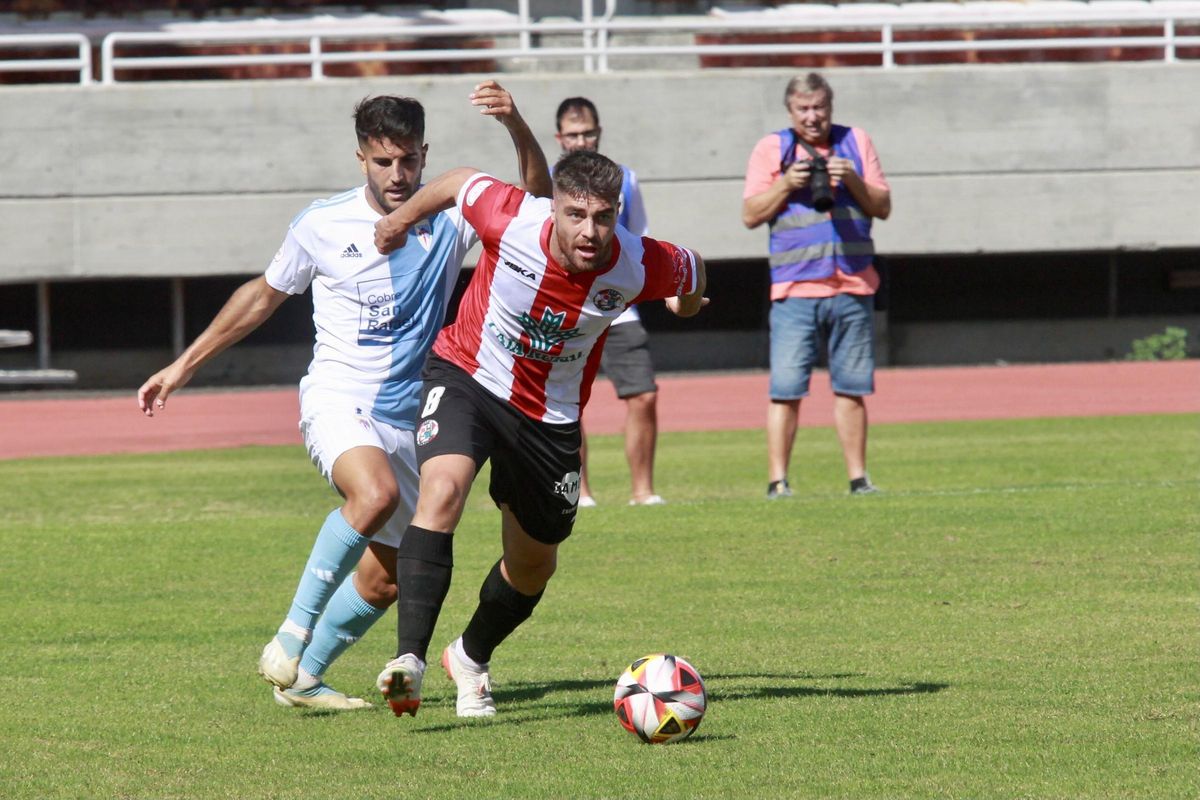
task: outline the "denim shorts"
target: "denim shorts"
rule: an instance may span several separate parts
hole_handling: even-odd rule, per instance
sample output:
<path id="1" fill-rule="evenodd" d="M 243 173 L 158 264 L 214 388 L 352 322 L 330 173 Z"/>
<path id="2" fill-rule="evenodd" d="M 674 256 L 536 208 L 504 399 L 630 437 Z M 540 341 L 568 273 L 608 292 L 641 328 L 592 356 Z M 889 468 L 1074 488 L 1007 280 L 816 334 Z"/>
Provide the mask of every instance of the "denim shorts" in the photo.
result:
<path id="1" fill-rule="evenodd" d="M 874 393 L 873 296 L 840 294 L 822 298 L 788 298 L 772 302 L 769 316 L 770 332 L 770 399 L 775 400 L 791 400 L 808 396 L 811 371 L 817 362 L 820 342 L 828 342 L 829 368 L 833 392 L 841 395 L 864 396 Z"/>

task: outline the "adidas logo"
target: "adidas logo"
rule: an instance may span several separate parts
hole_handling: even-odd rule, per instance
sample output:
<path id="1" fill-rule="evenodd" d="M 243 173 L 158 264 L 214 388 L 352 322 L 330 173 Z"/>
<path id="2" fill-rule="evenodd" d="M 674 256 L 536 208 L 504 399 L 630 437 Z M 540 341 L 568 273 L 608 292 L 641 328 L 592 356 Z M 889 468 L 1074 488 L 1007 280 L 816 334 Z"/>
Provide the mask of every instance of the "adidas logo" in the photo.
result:
<path id="1" fill-rule="evenodd" d="M 341 257 L 344 258 L 361 258 L 362 254 L 358 249 L 354 243 L 352 243 L 342 252 Z"/>
<path id="2" fill-rule="evenodd" d="M 322 568 L 314 567 L 309 570 L 318 580 L 328 584 L 333 584 L 336 576 L 333 570 L 324 569 Z"/>

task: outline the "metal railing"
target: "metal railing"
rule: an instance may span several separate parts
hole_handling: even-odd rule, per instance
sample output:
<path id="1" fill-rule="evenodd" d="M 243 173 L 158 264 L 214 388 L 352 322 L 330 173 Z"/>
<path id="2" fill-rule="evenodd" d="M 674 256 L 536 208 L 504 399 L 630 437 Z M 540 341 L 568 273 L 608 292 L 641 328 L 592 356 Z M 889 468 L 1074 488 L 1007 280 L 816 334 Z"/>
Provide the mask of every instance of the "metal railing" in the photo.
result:
<path id="1" fill-rule="evenodd" d="M 74 370 L 64 369 L 50 368 L 50 320 L 49 283 L 40 280 L 37 284 L 36 301 L 37 333 L 37 369 L 0 369 L 0 385 L 27 385 L 68 384 L 75 383 L 79 377 Z M 21 330 L 0 330 L 0 348 L 12 348 L 29 346 L 34 343 L 35 337 L 32 332 Z"/>
<path id="2" fill-rule="evenodd" d="M 32 73 L 61 72 L 78 72 L 79 84 L 87 84 L 92 82 L 92 50 L 90 40 L 82 34 L 74 33 L 65 34 L 30 34 L 0 35 L 0 46 L 7 50 L 11 48 L 66 49 L 73 46 L 77 54 L 73 57 L 57 58 L 20 58 L 0 59 L 0 72 L 28 72 Z"/>
<path id="3" fill-rule="evenodd" d="M 304 65 L 313 81 L 325 79 L 327 66 L 354 63 L 500 61 L 524 59 L 578 60 L 585 72 L 610 72 L 610 58 L 684 56 L 878 55 L 883 68 L 898 67 L 897 55 L 1054 49 L 1139 48 L 1160 49 L 1162 61 L 1175 62 L 1182 48 L 1200 48 L 1200 35 L 1177 35 L 1180 24 L 1200 25 L 1200 3 L 1183 0 L 1018 3 L 1005 1 L 964 3 L 857 4 L 838 6 L 799 5 L 752 11 L 714 11 L 706 17 L 615 18 L 616 0 L 606 0 L 603 14 L 593 17 L 591 0 L 583 0 L 581 21 L 529 21 L 528 0 L 521 0 L 517 21 L 480 24 L 447 11 L 432 18 L 393 19 L 391 26 L 333 27 L 145 32 L 111 32 L 102 39 L 100 58 L 102 84 L 118 83 L 122 70 L 179 70 L 199 68 Z M 0 71 L 79 68 L 81 82 L 86 83 L 91 60 L 83 35 L 0 37 L 0 45 L 69 40 L 79 46 L 79 59 L 58 61 L 0 61 Z M 129 53 L 147 45 L 181 46 L 288 45 L 293 52 L 261 53 L 138 55 Z M 489 46 L 360 51 L 343 49 L 347 44 L 412 42 L 439 37 L 483 42 Z M 614 44 L 614 37 L 636 38 L 665 33 L 679 34 L 686 42 L 650 44 Z M 848 33 L 863 35 L 864 41 L 793 41 L 799 35 Z M 512 37 L 516 47 L 494 47 L 495 37 Z M 1028 39 L 1010 35 L 1023 29 L 1047 34 Z M 747 37 L 775 36 L 774 42 L 738 42 Z M 696 44 L 697 35 L 710 39 L 728 37 L 732 41 Z M 1099 35 L 1080 35 L 1079 28 L 1093 28 Z M 945 38 L 954 31 L 971 33 L 956 39 Z M 564 38 L 578 37 L 578 44 L 563 45 Z"/>

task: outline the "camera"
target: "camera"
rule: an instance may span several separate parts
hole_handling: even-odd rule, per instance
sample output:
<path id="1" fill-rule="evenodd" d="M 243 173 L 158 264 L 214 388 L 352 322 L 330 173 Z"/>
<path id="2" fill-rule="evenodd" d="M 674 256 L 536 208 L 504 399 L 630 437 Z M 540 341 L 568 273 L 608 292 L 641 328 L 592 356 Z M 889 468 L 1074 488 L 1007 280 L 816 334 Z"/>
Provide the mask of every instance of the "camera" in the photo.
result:
<path id="1" fill-rule="evenodd" d="M 821 157 L 815 157 L 808 160 L 811 175 L 809 184 L 812 197 L 812 205 L 818 212 L 828 212 L 834 205 L 834 196 L 831 186 L 827 160 Z"/>

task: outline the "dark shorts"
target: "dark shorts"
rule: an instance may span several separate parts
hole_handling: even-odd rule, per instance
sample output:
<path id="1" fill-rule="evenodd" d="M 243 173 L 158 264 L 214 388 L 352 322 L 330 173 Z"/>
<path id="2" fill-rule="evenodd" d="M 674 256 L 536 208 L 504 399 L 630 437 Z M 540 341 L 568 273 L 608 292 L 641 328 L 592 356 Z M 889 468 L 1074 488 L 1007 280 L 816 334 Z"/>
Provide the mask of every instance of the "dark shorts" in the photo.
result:
<path id="1" fill-rule="evenodd" d="M 478 472 L 486 461 L 491 460 L 490 496 L 497 505 L 507 504 L 523 528 L 534 540 L 551 545 L 565 540 L 573 529 L 580 489 L 580 428 L 578 424 L 552 425 L 532 419 L 490 393 L 459 367 L 431 355 L 423 373 L 422 409 L 415 434 L 418 465 L 437 455 L 453 454 L 471 456 Z"/>
<path id="2" fill-rule="evenodd" d="M 657 390 L 654 367 L 648 345 L 648 336 L 640 320 L 635 320 L 613 325 L 609 329 L 601 360 L 602 373 L 613 383 L 618 398 L 624 399 Z"/>

